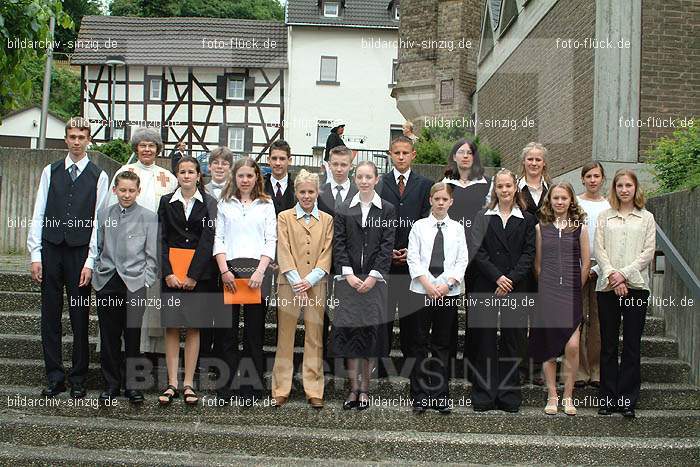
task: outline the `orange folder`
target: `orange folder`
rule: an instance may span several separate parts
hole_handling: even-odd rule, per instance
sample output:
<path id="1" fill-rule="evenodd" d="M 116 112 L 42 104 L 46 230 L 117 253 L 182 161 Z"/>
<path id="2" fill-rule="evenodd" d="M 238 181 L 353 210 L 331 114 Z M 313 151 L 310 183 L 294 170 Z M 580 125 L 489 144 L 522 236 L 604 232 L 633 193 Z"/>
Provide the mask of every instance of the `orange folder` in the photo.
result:
<path id="1" fill-rule="evenodd" d="M 232 292 L 228 287 L 224 286 L 224 304 L 228 305 L 237 304 L 261 304 L 261 288 L 252 289 L 248 285 L 249 278 L 236 278 L 235 280 L 236 293 Z"/>
<path id="2" fill-rule="evenodd" d="M 181 283 L 185 281 L 189 267 L 192 261 L 195 251 L 194 249 L 169 248 L 169 260 L 173 272 Z"/>

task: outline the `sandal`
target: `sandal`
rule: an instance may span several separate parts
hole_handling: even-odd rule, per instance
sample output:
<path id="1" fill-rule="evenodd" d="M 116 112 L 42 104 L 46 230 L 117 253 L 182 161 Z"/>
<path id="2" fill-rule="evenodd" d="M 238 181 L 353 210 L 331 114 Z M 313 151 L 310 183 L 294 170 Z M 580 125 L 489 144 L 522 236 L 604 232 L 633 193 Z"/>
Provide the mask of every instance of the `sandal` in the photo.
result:
<path id="1" fill-rule="evenodd" d="M 565 414 L 570 416 L 574 416 L 577 414 L 577 410 L 573 402 L 573 398 L 569 397 L 567 398 L 563 398 L 562 401 L 562 405 L 564 408 L 564 412 Z"/>
<path id="2" fill-rule="evenodd" d="M 178 397 L 178 389 L 172 385 L 168 385 L 167 387 L 159 397 L 159 404 L 163 406 L 167 406 L 171 403 L 173 399 Z M 172 391 L 172 395 L 170 392 L 168 391 Z M 161 398 L 165 397 L 165 399 Z"/>
<path id="3" fill-rule="evenodd" d="M 184 402 L 188 405 L 193 406 L 197 405 L 199 401 L 199 397 L 194 390 L 191 385 L 185 385 L 183 388 L 183 394 Z M 189 389 L 190 393 L 187 392 Z"/>
<path id="4" fill-rule="evenodd" d="M 554 415 L 557 413 L 558 407 L 558 396 L 550 396 L 552 397 L 548 397 L 546 406 L 544 410 L 545 414 L 550 415 Z"/>
<path id="5" fill-rule="evenodd" d="M 359 391 L 358 394 L 358 403 L 357 410 L 360 410 L 359 411 L 368 409 L 370 405 L 369 396 L 369 392 L 365 391 Z M 366 395 L 368 399 L 364 400 L 360 400 L 359 396 L 363 394 Z"/>

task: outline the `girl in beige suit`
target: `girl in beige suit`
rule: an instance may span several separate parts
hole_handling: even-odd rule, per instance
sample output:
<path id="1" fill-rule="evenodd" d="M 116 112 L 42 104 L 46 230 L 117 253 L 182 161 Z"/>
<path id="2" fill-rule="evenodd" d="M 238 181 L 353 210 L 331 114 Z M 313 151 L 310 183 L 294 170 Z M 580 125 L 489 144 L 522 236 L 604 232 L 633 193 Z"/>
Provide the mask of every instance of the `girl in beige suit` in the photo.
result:
<path id="1" fill-rule="evenodd" d="M 325 277 L 331 268 L 333 232 L 333 217 L 319 210 L 316 203 L 319 190 L 319 176 L 302 169 L 294 181 L 295 194 L 298 201 L 294 208 L 283 211 L 278 215 L 277 226 L 278 250 L 277 255 L 279 268 L 278 285 L 278 340 L 272 378 L 272 395 L 277 406 L 283 405 L 288 399 L 291 390 L 293 371 L 293 350 L 296 327 L 300 312 L 304 307 L 305 338 L 303 360 L 303 386 L 310 405 L 318 409 L 323 407 L 324 378 L 322 353 L 323 347 L 323 322 L 326 297 L 326 284 Z"/>

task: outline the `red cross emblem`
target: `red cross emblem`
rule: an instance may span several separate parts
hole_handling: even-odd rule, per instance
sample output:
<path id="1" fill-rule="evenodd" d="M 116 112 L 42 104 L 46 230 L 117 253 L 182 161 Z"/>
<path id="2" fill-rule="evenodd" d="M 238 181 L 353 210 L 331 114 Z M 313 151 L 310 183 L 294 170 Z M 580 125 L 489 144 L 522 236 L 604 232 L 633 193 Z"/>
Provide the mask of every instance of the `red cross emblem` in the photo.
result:
<path id="1" fill-rule="evenodd" d="M 168 178 L 165 174 L 164 172 L 160 172 L 156 179 L 159 181 L 160 181 L 162 187 L 166 187 L 169 179 Z"/>

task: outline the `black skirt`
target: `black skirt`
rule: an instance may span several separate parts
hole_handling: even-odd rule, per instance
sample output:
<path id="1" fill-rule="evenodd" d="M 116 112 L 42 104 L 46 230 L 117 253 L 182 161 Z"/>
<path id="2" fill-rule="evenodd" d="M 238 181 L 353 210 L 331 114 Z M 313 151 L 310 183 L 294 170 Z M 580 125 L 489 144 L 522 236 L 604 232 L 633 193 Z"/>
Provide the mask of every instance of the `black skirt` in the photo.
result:
<path id="1" fill-rule="evenodd" d="M 378 282 L 369 292 L 361 294 L 351 287 L 344 279 L 335 283 L 334 295 L 337 305 L 335 309 L 329 341 L 329 357 L 364 358 L 378 358 L 386 356 L 388 352 L 388 338 L 386 327 L 387 286 L 385 282 Z"/>
<path id="2" fill-rule="evenodd" d="M 217 315 L 223 311 L 223 296 L 216 286 L 215 280 L 200 280 L 192 291 L 187 291 L 180 289 L 172 289 L 163 281 L 161 293 L 161 326 L 167 328 L 212 328 L 215 322 L 221 323 L 221 319 L 217 320 Z"/>

